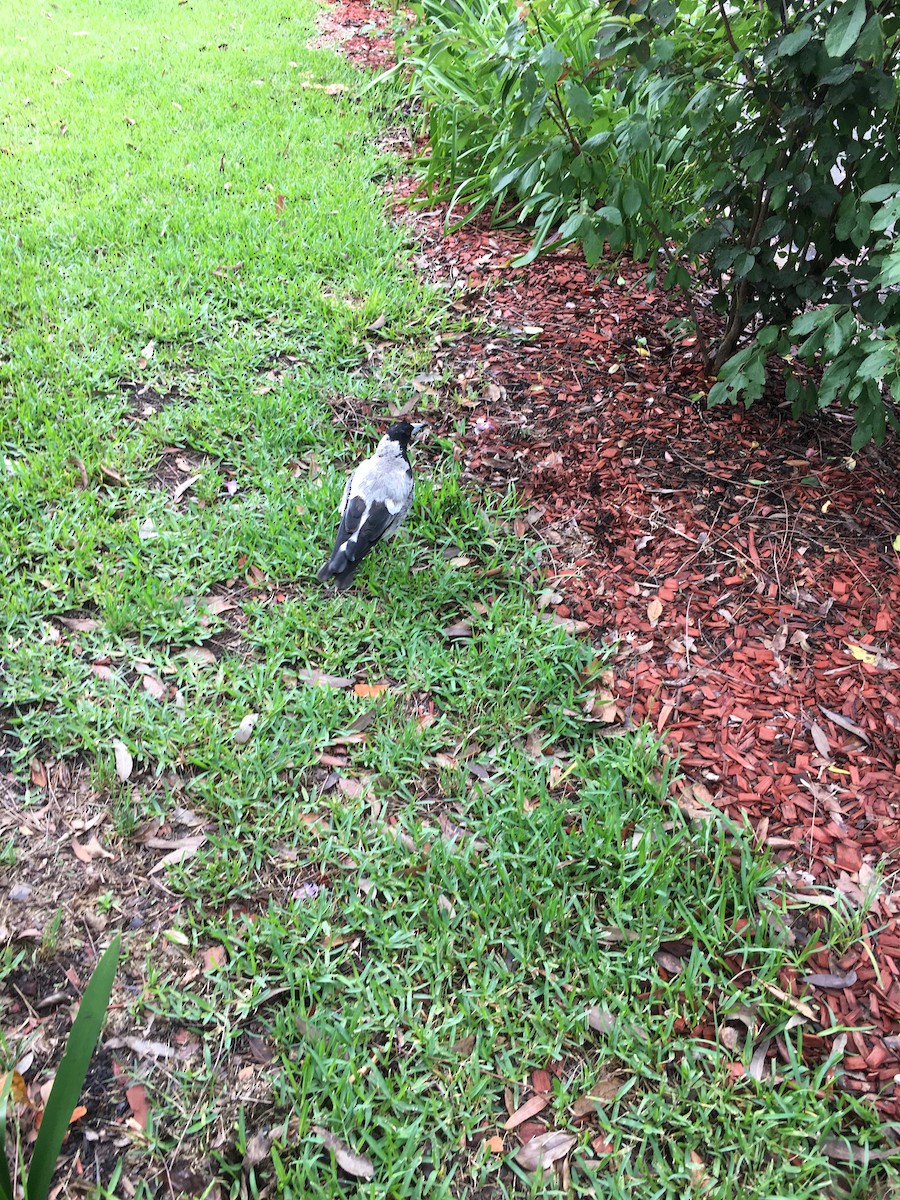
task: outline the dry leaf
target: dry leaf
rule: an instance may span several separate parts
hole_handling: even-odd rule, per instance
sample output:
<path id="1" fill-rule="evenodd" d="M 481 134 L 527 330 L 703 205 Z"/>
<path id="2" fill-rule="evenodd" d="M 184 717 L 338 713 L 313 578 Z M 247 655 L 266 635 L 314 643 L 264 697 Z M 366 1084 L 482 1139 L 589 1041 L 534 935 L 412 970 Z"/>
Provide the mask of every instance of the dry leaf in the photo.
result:
<path id="1" fill-rule="evenodd" d="M 471 625 L 465 621 L 461 621 L 446 627 L 443 632 L 445 637 L 449 640 L 464 640 L 471 639 L 473 635 L 473 630 Z"/>
<path id="2" fill-rule="evenodd" d="M 147 673 L 142 676 L 142 688 L 156 700 L 161 701 L 165 699 L 166 695 L 166 687 L 155 675 Z"/>
<path id="3" fill-rule="evenodd" d="M 204 950 L 202 955 L 204 972 L 209 972 L 215 970 L 224 966 L 226 956 L 225 947 L 221 945 L 215 945 Z"/>
<path id="4" fill-rule="evenodd" d="M 311 1130 L 334 1155 L 339 1166 L 350 1175 L 366 1180 L 371 1180 L 374 1175 L 374 1167 L 370 1159 L 353 1151 L 349 1146 L 325 1128 L 320 1126 L 312 1126 Z"/>
<path id="5" fill-rule="evenodd" d="M 174 1048 L 164 1043 L 142 1039 L 130 1036 L 108 1038 L 104 1043 L 104 1048 L 111 1049 L 126 1047 L 141 1057 L 152 1058 L 169 1058 L 174 1056 L 176 1052 Z"/>
<path id="6" fill-rule="evenodd" d="M 846 1139 L 840 1138 L 825 1138 L 818 1147 L 819 1151 L 833 1161 L 860 1165 L 873 1161 L 877 1161 L 900 1155 L 900 1145 L 878 1149 L 873 1149 L 869 1146 L 854 1145 Z"/>
<path id="7" fill-rule="evenodd" d="M 506 1130 L 511 1130 L 535 1116 L 545 1108 L 550 1101 L 546 1095 L 534 1095 L 509 1116 L 503 1127 Z"/>
<path id="8" fill-rule="evenodd" d="M 353 686 L 354 682 L 353 678 L 342 677 L 326 674 L 314 669 L 297 670 L 296 679 L 311 685 L 340 689 Z"/>
<path id="9" fill-rule="evenodd" d="M 503 1139 L 500 1135 L 495 1135 L 492 1137 L 485 1140 L 484 1144 L 491 1153 L 498 1155 L 503 1153 L 504 1146 Z"/>
<path id="10" fill-rule="evenodd" d="M 217 660 L 215 653 L 207 647 L 203 646 L 193 646 L 186 649 L 182 652 L 181 657 L 203 664 L 215 664 Z"/>
<path id="11" fill-rule="evenodd" d="M 824 730 L 815 722 L 810 722 L 810 731 L 814 744 L 821 755 L 825 758 L 831 758 L 831 750 L 829 740 Z"/>
<path id="12" fill-rule="evenodd" d="M 839 975 L 831 973 L 813 973 L 802 977 L 802 982 L 808 985 L 828 989 L 841 989 L 852 986 L 857 981 L 857 974 L 855 970 L 851 970 L 845 975 Z"/>
<path id="13" fill-rule="evenodd" d="M 652 625 L 656 625 L 663 612 L 663 605 L 658 598 L 653 598 L 649 603 L 647 607 L 647 615 L 648 619 Z"/>
<path id="14" fill-rule="evenodd" d="M 269 1135 L 265 1130 L 254 1135 L 247 1140 L 246 1149 L 242 1163 L 243 1169 L 247 1171 L 267 1160 L 270 1154 L 270 1144 Z"/>
<path id="15" fill-rule="evenodd" d="M 99 857 L 113 859 L 114 855 L 101 846 L 95 834 L 86 844 L 80 844 L 74 837 L 70 845 L 77 859 L 86 864 Z"/>
<path id="16" fill-rule="evenodd" d="M 476 1040 L 475 1035 L 468 1035 L 452 1045 L 450 1049 L 452 1053 L 461 1057 L 467 1057 L 474 1048 Z"/>
<path id="17" fill-rule="evenodd" d="M 848 642 L 847 646 L 853 658 L 869 665 L 874 665 L 877 661 L 877 653 L 872 651 L 857 644 Z"/>
<path id="18" fill-rule="evenodd" d="M 835 724 L 858 737 L 869 745 L 870 739 L 867 733 L 859 726 L 849 719 L 840 714 L 821 705 L 819 705 L 820 710 L 826 718 Z"/>
<path id="19" fill-rule="evenodd" d="M 116 772 L 118 777 L 122 782 L 126 782 L 130 777 L 132 773 L 134 765 L 133 758 L 126 745 L 121 740 L 114 740 L 113 745 L 115 760 Z"/>
<path id="20" fill-rule="evenodd" d="M 130 1108 L 135 1122 L 140 1129 L 145 1131 L 149 1114 L 149 1107 L 147 1103 L 144 1086 L 139 1083 L 125 1090 L 125 1096 Z"/>
<path id="21" fill-rule="evenodd" d="M 378 697 L 388 690 L 388 685 L 384 683 L 376 684 L 357 683 L 353 689 L 354 695 L 367 698 Z"/>
<path id="22" fill-rule="evenodd" d="M 89 632 L 98 628 L 100 624 L 97 620 L 86 618 L 78 618 L 58 617 L 59 623 L 74 632 Z"/>
<path id="23" fill-rule="evenodd" d="M 27 1085 L 19 1070 L 13 1070 L 9 1093 L 14 1103 L 34 1107 L 33 1103 L 28 1094 Z M 5 1073 L 0 1076 L 0 1095 L 5 1089 L 9 1075 Z"/>
<path id="24" fill-rule="evenodd" d="M 358 797 L 364 790 L 364 786 L 359 780 L 346 777 L 340 777 L 337 782 L 340 792 L 350 799 Z"/>
<path id="25" fill-rule="evenodd" d="M 180 843 L 176 843 L 174 849 L 156 864 L 150 871 L 150 875 L 156 874 L 169 865 L 173 865 L 180 862 L 196 853 L 199 848 L 206 842 L 206 835 L 196 835 L 190 838 L 182 839 Z"/>
<path id="26" fill-rule="evenodd" d="M 47 774 L 45 765 L 38 758 L 32 758 L 30 766 L 30 771 L 31 781 L 34 786 L 40 788 L 46 788 L 48 781 Z"/>
<path id="27" fill-rule="evenodd" d="M 577 1141 L 577 1136 L 558 1131 L 551 1131 L 534 1138 L 521 1147 L 515 1156 L 516 1161 L 525 1171 L 535 1171 L 546 1168 L 567 1155 Z"/>
<path id="28" fill-rule="evenodd" d="M 208 595 L 203 600 L 203 605 L 208 613 L 215 615 L 219 615 L 225 612 L 237 608 L 236 604 L 225 596 L 217 595 Z"/>
<path id="29" fill-rule="evenodd" d="M 233 740 L 239 745 L 245 744 L 250 740 L 255 726 L 259 718 L 259 714 L 251 712 L 244 716 L 239 725 L 233 734 Z"/>
<path id="30" fill-rule="evenodd" d="M 608 1034 L 612 1032 L 616 1023 L 616 1019 L 608 1010 L 600 1008 L 596 1006 L 591 1006 L 588 1010 L 587 1014 L 588 1024 L 590 1028 L 597 1032 Z"/>

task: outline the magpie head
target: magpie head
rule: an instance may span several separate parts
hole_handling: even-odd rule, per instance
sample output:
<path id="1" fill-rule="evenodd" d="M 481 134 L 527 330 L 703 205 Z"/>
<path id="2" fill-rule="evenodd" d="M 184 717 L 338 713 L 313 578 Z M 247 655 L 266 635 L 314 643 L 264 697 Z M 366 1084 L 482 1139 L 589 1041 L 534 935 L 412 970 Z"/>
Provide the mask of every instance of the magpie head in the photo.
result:
<path id="1" fill-rule="evenodd" d="M 387 431 L 385 438 L 398 444 L 402 450 L 406 451 L 412 438 L 425 427 L 424 423 L 411 423 L 405 420 L 401 420 L 391 425 Z"/>

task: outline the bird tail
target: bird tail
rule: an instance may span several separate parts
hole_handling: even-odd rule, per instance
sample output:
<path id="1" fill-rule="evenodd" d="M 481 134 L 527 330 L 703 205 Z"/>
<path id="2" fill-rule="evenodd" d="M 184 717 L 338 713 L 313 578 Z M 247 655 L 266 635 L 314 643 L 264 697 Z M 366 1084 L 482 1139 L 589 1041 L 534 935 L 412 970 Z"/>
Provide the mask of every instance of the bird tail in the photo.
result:
<path id="1" fill-rule="evenodd" d="M 335 586 L 339 591 L 343 591 L 350 587 L 360 564 L 356 562 L 349 562 L 345 554 L 341 553 L 331 557 L 317 572 L 317 577 L 322 584 L 333 580 Z"/>

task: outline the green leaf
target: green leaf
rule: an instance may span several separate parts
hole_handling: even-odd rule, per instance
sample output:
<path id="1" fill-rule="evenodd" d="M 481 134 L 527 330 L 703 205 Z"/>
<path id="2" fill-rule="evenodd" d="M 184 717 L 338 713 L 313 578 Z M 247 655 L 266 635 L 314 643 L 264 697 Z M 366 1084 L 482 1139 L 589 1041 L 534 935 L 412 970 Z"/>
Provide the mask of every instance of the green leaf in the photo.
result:
<path id="1" fill-rule="evenodd" d="M 900 189 L 900 183 L 885 183 L 868 189 L 860 198 L 862 202 L 875 203 L 880 203 L 896 194 Z"/>
<path id="2" fill-rule="evenodd" d="M 866 0 L 844 0 L 828 27 L 825 36 L 825 51 L 833 58 L 842 58 L 856 41 L 864 23 L 866 15 Z"/>
<path id="3" fill-rule="evenodd" d="M 618 207 L 612 206 L 605 206 L 596 211 L 596 217 L 613 225 L 621 225 L 623 220 L 621 212 Z"/>
<path id="4" fill-rule="evenodd" d="M 633 181 L 628 184 L 623 194 L 621 202 L 622 208 L 625 214 L 630 217 L 635 215 L 641 207 L 642 199 L 640 188 Z"/>
<path id="5" fill-rule="evenodd" d="M 804 25 L 781 38 L 776 45 L 774 52 L 774 57 L 789 56 L 797 53 L 809 42 L 813 34 L 813 28 L 808 25 Z"/>
<path id="6" fill-rule="evenodd" d="M 857 380 L 881 380 L 884 376 L 894 361 L 897 352 L 895 346 L 890 343 L 876 343 L 873 348 L 865 357 L 859 367 L 857 374 Z"/>
<path id="7" fill-rule="evenodd" d="M 883 231 L 900 219 L 900 196 L 886 204 L 876 212 L 869 222 L 869 226 L 872 231 Z"/>
<path id="8" fill-rule="evenodd" d="M 13 1072 L 8 1070 L 4 1084 L 0 1092 L 0 1200 L 13 1200 L 13 1188 L 6 1156 L 7 1141 L 6 1136 L 6 1118 L 8 1101 L 13 1079 Z"/>
<path id="9" fill-rule="evenodd" d="M 586 123 L 590 123 L 594 116 L 593 102 L 590 93 L 580 84 L 572 82 L 567 85 L 565 92 L 567 105 L 571 114 L 576 120 Z"/>
<path id="10" fill-rule="evenodd" d="M 113 985 L 121 944 L 121 934 L 117 934 L 98 963 L 85 990 L 68 1038 L 64 1055 L 52 1087 L 34 1149 L 27 1187 L 27 1200 L 46 1200 L 55 1170 L 58 1155 L 80 1094 L 91 1058 L 101 1031 Z"/>
<path id="11" fill-rule="evenodd" d="M 739 254 L 735 260 L 733 269 L 735 279 L 745 278 L 757 260 L 754 255 L 745 251 Z"/>
<path id="12" fill-rule="evenodd" d="M 556 84 L 560 77 L 565 60 L 565 56 L 551 43 L 542 47 L 536 58 L 545 85 L 551 87 Z"/>

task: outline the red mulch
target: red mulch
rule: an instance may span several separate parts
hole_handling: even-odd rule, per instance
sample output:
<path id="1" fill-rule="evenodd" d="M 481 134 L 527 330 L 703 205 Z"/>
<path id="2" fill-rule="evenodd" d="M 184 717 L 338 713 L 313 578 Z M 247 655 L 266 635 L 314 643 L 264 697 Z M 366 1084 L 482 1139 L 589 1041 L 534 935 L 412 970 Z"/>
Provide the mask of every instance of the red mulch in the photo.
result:
<path id="1" fill-rule="evenodd" d="M 874 868 L 886 874 L 856 945 L 837 963 L 823 950 L 808 970 L 845 977 L 810 987 L 785 974 L 784 991 L 805 997 L 823 1025 L 872 1026 L 872 1032 L 849 1034 L 842 1086 L 858 1093 L 875 1093 L 885 1119 L 900 1119 L 900 1098 L 893 1085 L 900 1068 L 900 900 L 892 879 L 900 857 L 900 557 L 891 544 L 900 531 L 898 441 L 852 454 L 850 421 L 840 413 L 795 423 L 777 388 L 751 411 L 704 408 L 705 380 L 693 337 L 665 330 L 668 319 L 687 316 L 680 297 L 645 290 L 641 266 L 623 261 L 611 279 L 598 279 L 577 251 L 557 253 L 522 269 L 509 263 L 529 245 L 528 234 L 487 229 L 482 221 L 445 235 L 440 211 L 412 217 L 421 249 L 416 263 L 454 297 L 453 306 L 486 326 L 438 351 L 437 369 L 449 368 L 456 382 L 447 405 L 466 414 L 465 470 L 480 481 L 503 486 L 513 481 L 530 506 L 527 523 L 548 547 L 547 587 L 560 593 L 557 616 L 613 646 L 620 720 L 628 727 L 647 721 L 679 756 L 686 779 L 679 801 L 689 810 L 713 803 L 738 822 L 749 821 L 759 842 L 782 861 L 790 890 L 835 886 L 857 904 L 873 884 Z M 806 1054 L 827 1053 L 831 1042 L 806 1035 Z M 355 2 L 345 7 L 356 21 L 373 10 Z M 369 43 L 354 61 L 373 66 Z M 713 1017 L 697 1035 L 715 1037 Z"/>

